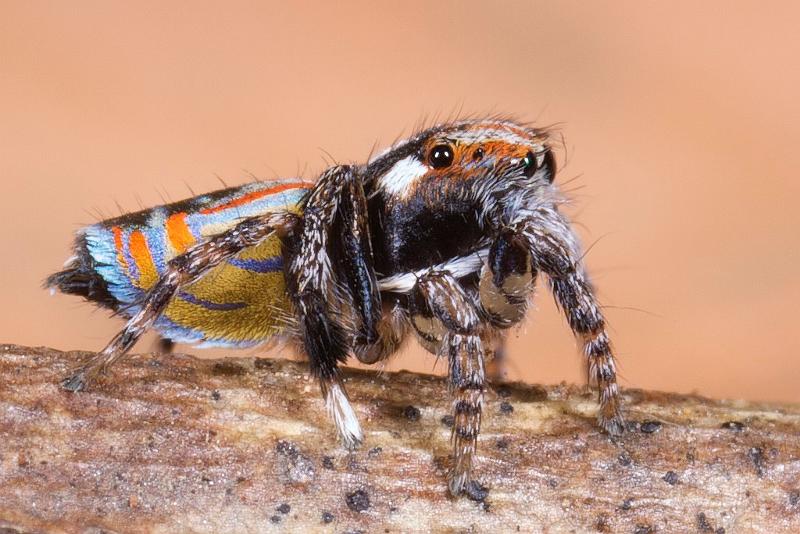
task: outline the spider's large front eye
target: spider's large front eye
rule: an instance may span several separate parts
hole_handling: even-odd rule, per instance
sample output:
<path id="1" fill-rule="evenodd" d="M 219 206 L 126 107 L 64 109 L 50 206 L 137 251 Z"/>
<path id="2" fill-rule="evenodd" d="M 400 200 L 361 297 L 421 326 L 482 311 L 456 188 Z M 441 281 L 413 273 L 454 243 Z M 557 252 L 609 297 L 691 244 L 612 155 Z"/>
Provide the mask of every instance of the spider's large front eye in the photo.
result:
<path id="1" fill-rule="evenodd" d="M 527 177 L 531 177 L 537 170 L 537 163 L 536 156 L 529 150 L 523 159 L 522 157 L 521 163 L 523 170 L 523 175 Z"/>
<path id="2" fill-rule="evenodd" d="M 454 153 L 452 147 L 446 144 L 441 144 L 433 147 L 429 154 L 429 161 L 431 166 L 435 169 L 439 169 L 447 167 L 452 164 L 454 157 Z"/>

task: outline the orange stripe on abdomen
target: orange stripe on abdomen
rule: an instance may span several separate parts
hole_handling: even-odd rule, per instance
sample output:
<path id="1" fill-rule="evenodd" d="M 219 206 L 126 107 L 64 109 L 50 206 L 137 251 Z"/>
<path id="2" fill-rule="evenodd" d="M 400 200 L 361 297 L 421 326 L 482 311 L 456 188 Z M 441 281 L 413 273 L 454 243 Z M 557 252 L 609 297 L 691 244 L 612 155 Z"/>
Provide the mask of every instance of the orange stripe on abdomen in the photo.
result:
<path id="1" fill-rule="evenodd" d="M 117 256 L 117 260 L 120 266 L 125 270 L 127 275 L 128 267 L 124 254 L 123 241 L 123 230 L 118 226 L 113 226 L 112 231 L 114 238 L 114 243 Z"/>
<path id="2" fill-rule="evenodd" d="M 233 199 L 222 205 L 211 208 L 207 208 L 200 211 L 201 214 L 208 215 L 228 209 L 246 204 L 260 198 L 270 195 L 275 194 L 291 189 L 296 189 L 301 188 L 305 189 L 310 187 L 309 183 L 301 182 L 283 184 L 269 189 L 250 193 L 238 198 Z"/>
<path id="3" fill-rule="evenodd" d="M 187 213 L 176 213 L 168 217 L 165 224 L 166 230 L 166 234 L 170 243 L 175 250 L 177 254 L 183 254 L 189 247 L 195 243 L 195 239 L 190 230 L 186 222 Z"/>
<path id="4" fill-rule="evenodd" d="M 139 277 L 138 286 L 144 289 L 148 289 L 154 285 L 158 279 L 158 273 L 148 246 L 145 235 L 140 230 L 135 230 L 131 232 L 129 239 L 129 250 L 139 272 Z"/>

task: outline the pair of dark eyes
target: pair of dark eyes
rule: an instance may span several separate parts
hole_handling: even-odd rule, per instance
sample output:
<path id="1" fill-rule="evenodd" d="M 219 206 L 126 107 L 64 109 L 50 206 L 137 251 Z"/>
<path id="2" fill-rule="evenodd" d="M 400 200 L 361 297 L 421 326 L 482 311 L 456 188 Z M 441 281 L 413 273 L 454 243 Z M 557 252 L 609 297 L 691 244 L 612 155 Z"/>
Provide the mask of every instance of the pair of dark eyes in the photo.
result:
<path id="1" fill-rule="evenodd" d="M 453 163 L 454 157 L 454 152 L 451 146 L 446 144 L 435 145 L 430 151 L 428 158 L 430 165 L 435 169 L 441 169 L 449 167 Z M 523 169 L 523 174 L 528 177 L 532 176 L 537 170 L 537 161 L 534 152 L 528 151 L 521 161 Z M 484 157 L 484 149 L 479 147 L 473 153 L 473 159 L 478 160 Z"/>

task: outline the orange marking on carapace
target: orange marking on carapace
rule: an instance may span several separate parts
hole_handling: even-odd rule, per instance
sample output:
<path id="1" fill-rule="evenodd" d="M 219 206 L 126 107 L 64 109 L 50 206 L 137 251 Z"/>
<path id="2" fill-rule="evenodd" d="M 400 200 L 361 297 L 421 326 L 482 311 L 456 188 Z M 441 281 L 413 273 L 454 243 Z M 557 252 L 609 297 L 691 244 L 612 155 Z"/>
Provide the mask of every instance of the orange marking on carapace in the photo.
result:
<path id="1" fill-rule="evenodd" d="M 123 233 L 122 229 L 118 226 L 114 226 L 112 230 L 114 238 L 115 249 L 117 253 L 117 259 L 118 263 L 122 266 L 124 270 L 128 271 L 128 266 L 124 255 L 123 242 Z"/>
<path id="2" fill-rule="evenodd" d="M 189 247 L 195 243 L 195 239 L 186 223 L 186 213 L 181 212 L 170 215 L 167 219 L 165 225 L 166 229 L 166 233 L 170 243 L 178 254 L 184 253 Z"/>
<path id="3" fill-rule="evenodd" d="M 302 182 L 283 184 L 266 190 L 253 192 L 238 198 L 233 199 L 226 203 L 216 207 L 203 209 L 199 213 L 206 215 L 243 205 L 265 196 L 282 192 L 286 190 L 300 188 L 309 188 L 310 184 Z"/>
<path id="4" fill-rule="evenodd" d="M 131 232 L 129 239 L 129 247 L 130 253 L 139 271 L 139 277 L 138 286 L 144 289 L 148 289 L 154 285 L 158 279 L 158 275 L 157 270 L 148 247 L 145 235 L 140 230 L 135 230 Z"/>

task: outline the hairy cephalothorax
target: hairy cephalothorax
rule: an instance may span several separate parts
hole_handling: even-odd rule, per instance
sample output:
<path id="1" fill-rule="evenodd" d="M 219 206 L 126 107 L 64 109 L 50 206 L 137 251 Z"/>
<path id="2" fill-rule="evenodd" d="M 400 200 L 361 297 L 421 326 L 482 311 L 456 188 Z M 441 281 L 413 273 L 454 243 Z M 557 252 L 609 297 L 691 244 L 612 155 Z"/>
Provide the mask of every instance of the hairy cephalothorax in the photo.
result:
<path id="1" fill-rule="evenodd" d="M 399 143 L 362 165 L 341 165 L 328 168 L 314 184 L 296 180 L 258 182 L 111 219 L 83 229 L 78 235 L 74 255 L 62 271 L 49 277 L 48 286 L 84 296 L 129 318 L 125 328 L 97 355 L 63 382 L 68 390 L 81 391 L 96 374 L 126 353 L 146 329 L 155 328 L 166 340 L 231 347 L 256 346 L 276 336 L 292 336 L 305 352 L 343 444 L 355 448 L 364 436 L 340 378 L 338 365 L 352 355 L 369 364 L 391 357 L 411 330 L 426 349 L 447 361 L 453 399 L 453 463 L 448 486 L 453 495 L 474 491 L 472 465 L 478 439 L 486 380 L 485 361 L 501 344 L 507 329 L 523 320 L 538 273 L 545 275 L 556 300 L 584 348 L 592 380 L 599 387 L 599 424 L 612 435 L 623 431 L 614 359 L 601 311 L 582 266 L 580 247 L 567 219 L 558 210 L 560 198 L 553 181 L 556 170 L 546 131 L 503 120 L 467 120 L 435 126 Z"/>

